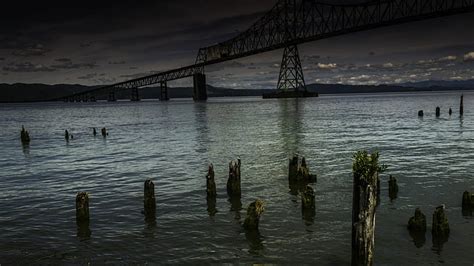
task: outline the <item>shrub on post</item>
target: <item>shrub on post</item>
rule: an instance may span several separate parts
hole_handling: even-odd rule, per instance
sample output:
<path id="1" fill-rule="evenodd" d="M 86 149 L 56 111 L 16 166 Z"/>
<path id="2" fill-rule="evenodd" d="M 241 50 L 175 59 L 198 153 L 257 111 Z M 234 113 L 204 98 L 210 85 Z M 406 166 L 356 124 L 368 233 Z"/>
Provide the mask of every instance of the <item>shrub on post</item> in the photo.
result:
<path id="1" fill-rule="evenodd" d="M 76 196 L 76 219 L 78 223 L 87 222 L 89 222 L 89 198 L 88 193 L 84 192 L 78 192 Z"/>
<path id="2" fill-rule="evenodd" d="M 354 154 L 353 159 L 353 198 L 352 221 L 352 265 L 373 265 L 374 257 L 375 212 L 377 203 L 377 177 L 379 173 L 385 170 L 385 167 L 379 165 L 379 155 L 377 152 L 370 154 L 365 151 L 361 151 Z"/>
<path id="3" fill-rule="evenodd" d="M 264 211 L 264 202 L 261 200 L 257 199 L 247 207 L 247 215 L 243 225 L 246 230 L 258 230 L 259 224 L 259 220 L 261 215 Z"/>

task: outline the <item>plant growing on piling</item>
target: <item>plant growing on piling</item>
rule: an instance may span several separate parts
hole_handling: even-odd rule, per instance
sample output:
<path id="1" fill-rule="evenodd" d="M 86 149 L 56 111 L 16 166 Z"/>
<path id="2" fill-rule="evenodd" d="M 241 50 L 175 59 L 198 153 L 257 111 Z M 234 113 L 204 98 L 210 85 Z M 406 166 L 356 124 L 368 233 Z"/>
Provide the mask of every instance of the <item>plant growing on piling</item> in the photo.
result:
<path id="1" fill-rule="evenodd" d="M 353 171 L 354 175 L 358 176 L 367 181 L 371 180 L 376 174 L 381 173 L 385 171 L 387 167 L 379 164 L 379 153 L 377 152 L 370 154 L 366 151 L 357 151 L 353 156 Z"/>

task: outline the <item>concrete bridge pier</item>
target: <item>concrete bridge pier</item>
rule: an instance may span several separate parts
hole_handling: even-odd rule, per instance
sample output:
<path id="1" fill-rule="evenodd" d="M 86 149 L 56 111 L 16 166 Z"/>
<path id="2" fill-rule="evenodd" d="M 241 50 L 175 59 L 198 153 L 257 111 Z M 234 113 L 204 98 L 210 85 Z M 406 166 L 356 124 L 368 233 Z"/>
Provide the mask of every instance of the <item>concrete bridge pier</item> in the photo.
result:
<path id="1" fill-rule="evenodd" d="M 167 101 L 169 100 L 168 91 L 167 83 L 166 81 L 162 81 L 161 83 L 160 81 L 160 101 Z"/>
<path id="2" fill-rule="evenodd" d="M 131 97 L 131 101 L 140 101 L 139 93 L 138 88 L 132 88 Z"/>
<path id="3" fill-rule="evenodd" d="M 116 92 L 113 91 L 109 92 L 108 98 L 108 102 L 113 102 L 117 101 L 116 96 L 115 98 L 115 93 Z"/>
<path id="4" fill-rule="evenodd" d="M 194 101 L 207 101 L 207 97 L 206 76 L 201 73 L 197 73 L 193 75 L 193 97 Z"/>

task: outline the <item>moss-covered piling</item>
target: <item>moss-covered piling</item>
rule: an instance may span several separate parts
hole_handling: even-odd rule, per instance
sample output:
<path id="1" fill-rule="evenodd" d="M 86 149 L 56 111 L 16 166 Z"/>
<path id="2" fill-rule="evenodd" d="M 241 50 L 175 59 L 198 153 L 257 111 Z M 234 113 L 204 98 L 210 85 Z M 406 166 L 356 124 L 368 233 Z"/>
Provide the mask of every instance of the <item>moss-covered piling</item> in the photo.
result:
<path id="1" fill-rule="evenodd" d="M 419 208 L 416 208 L 414 216 L 411 217 L 408 222 L 408 226 L 407 227 L 410 232 L 423 233 L 423 235 L 426 231 L 427 227 L 426 217 Z"/>
<path id="2" fill-rule="evenodd" d="M 212 164 L 211 163 L 208 167 L 208 172 L 206 176 L 206 192 L 208 197 L 215 197 L 216 195 L 216 186 L 214 176 L 215 176 L 214 169 Z"/>
<path id="3" fill-rule="evenodd" d="M 398 189 L 397 179 L 391 175 L 390 175 L 388 183 L 389 185 L 389 197 L 392 201 L 393 200 L 397 198 L 399 187 Z"/>
<path id="4" fill-rule="evenodd" d="M 246 218 L 243 225 L 246 230 L 258 230 L 260 217 L 261 215 L 264 211 L 264 202 L 261 200 L 257 199 L 248 206 Z"/>
<path id="5" fill-rule="evenodd" d="M 76 196 L 76 221 L 81 223 L 84 222 L 89 222 L 89 197 L 88 193 L 84 192 L 78 192 Z"/>

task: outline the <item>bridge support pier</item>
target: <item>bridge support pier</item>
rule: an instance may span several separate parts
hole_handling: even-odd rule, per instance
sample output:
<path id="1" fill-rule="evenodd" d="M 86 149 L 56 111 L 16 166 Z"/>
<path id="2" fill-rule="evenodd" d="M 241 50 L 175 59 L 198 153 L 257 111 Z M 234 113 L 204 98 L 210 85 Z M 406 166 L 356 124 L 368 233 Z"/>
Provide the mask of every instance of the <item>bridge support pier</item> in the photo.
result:
<path id="1" fill-rule="evenodd" d="M 160 101 L 167 101 L 169 100 L 168 91 L 167 83 L 166 81 L 162 81 L 161 83 L 160 81 Z"/>
<path id="2" fill-rule="evenodd" d="M 280 68 L 280 72 L 278 81 L 277 90 L 275 93 L 264 94 L 262 98 L 287 98 L 310 97 L 316 97 L 319 95 L 316 93 L 312 93 L 307 91 L 300 59 L 298 50 L 297 45 L 291 45 L 284 48 L 284 51 L 282 61 Z"/>
<path id="3" fill-rule="evenodd" d="M 131 97 L 131 101 L 140 101 L 139 93 L 138 88 L 132 88 Z"/>
<path id="4" fill-rule="evenodd" d="M 194 101 L 207 101 L 207 97 L 206 76 L 201 73 L 197 73 L 193 75 L 193 97 Z"/>
<path id="5" fill-rule="evenodd" d="M 111 91 L 112 92 L 109 92 L 108 98 L 108 102 L 113 102 L 117 101 L 116 97 L 115 96 L 115 92 Z"/>

